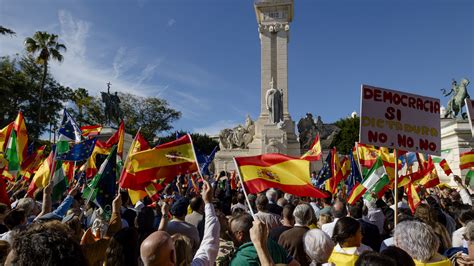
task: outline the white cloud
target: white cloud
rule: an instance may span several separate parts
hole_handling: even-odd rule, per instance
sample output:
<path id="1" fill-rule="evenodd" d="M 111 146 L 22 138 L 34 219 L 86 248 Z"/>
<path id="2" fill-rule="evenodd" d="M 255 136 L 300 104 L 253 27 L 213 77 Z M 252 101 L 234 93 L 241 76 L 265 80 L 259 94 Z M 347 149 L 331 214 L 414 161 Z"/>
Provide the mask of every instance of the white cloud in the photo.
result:
<path id="1" fill-rule="evenodd" d="M 57 20 L 48 21 L 50 25 L 28 25 L 20 21 L 15 26 L 16 36 L 10 37 L 4 37 L 0 43 L 2 54 L 12 55 L 25 52 L 23 44 L 25 37 L 30 36 L 39 28 L 60 33 L 59 41 L 67 45 L 67 50 L 64 54 L 64 61 L 60 63 L 52 61 L 50 65 L 51 72 L 60 84 L 74 88 L 82 87 L 88 89 L 91 95 L 99 95 L 99 91 L 105 91 L 107 87 L 106 82 L 112 82 L 111 91 L 121 91 L 143 96 L 154 96 L 166 99 L 172 107 L 182 112 L 184 121 L 190 120 L 197 125 L 212 109 L 209 90 L 217 90 L 217 86 L 209 86 L 213 84 L 220 84 L 219 88 L 228 84 L 202 67 L 191 62 L 178 62 L 174 60 L 164 60 L 165 56 L 148 58 L 142 55 L 138 48 L 131 49 L 124 46 L 116 47 L 109 47 L 111 43 L 116 43 L 121 40 L 110 40 L 102 44 L 90 40 L 91 36 L 101 35 L 94 27 L 93 23 L 77 17 L 67 10 L 59 10 Z M 114 52 L 104 52 L 104 46 L 108 49 L 112 48 Z M 220 130 L 221 126 L 214 131 Z"/>
<path id="2" fill-rule="evenodd" d="M 172 27 L 176 22 L 177 21 L 173 18 L 172 18 L 168 20 L 167 25 L 168 27 Z"/>
<path id="3" fill-rule="evenodd" d="M 73 88 L 82 87 L 86 88 L 94 95 L 106 89 L 106 83 L 110 81 L 112 84 L 112 90 L 124 91 L 143 96 L 147 96 L 155 91 L 161 88 L 147 83 L 158 63 L 147 64 L 141 71 L 139 75 L 128 74 L 127 71 L 134 67 L 140 69 L 137 65 L 138 60 L 135 53 L 128 51 L 126 47 L 119 48 L 115 56 L 112 67 L 104 67 L 94 58 L 93 54 L 86 53 L 88 45 L 87 38 L 91 29 L 91 23 L 80 19 L 74 18 L 68 11 L 60 10 L 58 14 L 59 22 L 61 33 L 61 39 L 66 45 L 68 49 L 65 55 L 63 64 L 54 63 L 50 65 L 53 73 L 60 83 Z"/>
<path id="4" fill-rule="evenodd" d="M 209 104 L 209 100 L 203 96 L 197 97 L 187 92 L 173 88 L 168 89 L 165 97 L 173 108 L 182 112 L 182 117 L 188 119 L 195 121 L 201 121 L 203 116 L 208 115 L 208 113 L 211 109 L 211 105 Z"/>
<path id="5" fill-rule="evenodd" d="M 64 10 L 59 10 L 58 15 L 60 25 L 61 33 L 61 37 L 68 50 L 67 52 L 69 57 L 73 57 L 77 58 L 84 59 L 86 51 L 86 40 L 88 36 L 90 25 L 90 23 L 82 20 L 75 20 L 70 13 Z"/>
<path id="6" fill-rule="evenodd" d="M 114 78 L 118 78 L 119 77 L 123 74 L 127 72 L 127 71 L 138 63 L 138 60 L 136 56 L 132 56 L 126 52 L 129 50 L 125 47 L 120 47 L 117 51 L 113 61 L 112 67 L 113 65 Z"/>
<path id="7" fill-rule="evenodd" d="M 236 121 L 230 120 L 219 120 L 209 125 L 204 127 L 196 128 L 192 129 L 192 132 L 210 135 L 211 136 L 219 134 L 219 133 L 222 129 L 235 127 L 238 123 Z"/>

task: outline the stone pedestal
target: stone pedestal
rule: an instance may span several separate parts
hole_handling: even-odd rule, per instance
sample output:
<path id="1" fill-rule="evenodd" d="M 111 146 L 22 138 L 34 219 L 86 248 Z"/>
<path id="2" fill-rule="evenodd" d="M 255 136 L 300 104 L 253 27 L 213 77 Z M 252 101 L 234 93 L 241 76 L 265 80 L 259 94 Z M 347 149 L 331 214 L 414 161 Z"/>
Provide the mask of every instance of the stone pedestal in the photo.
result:
<path id="1" fill-rule="evenodd" d="M 97 136 L 97 139 L 102 141 L 106 141 L 118 130 L 110 127 L 104 127 L 101 131 L 100 135 Z M 128 154 L 131 144 L 133 140 L 133 136 L 127 133 L 125 133 L 124 138 L 124 144 L 123 151 L 124 161 Z"/>
<path id="2" fill-rule="evenodd" d="M 249 155 L 255 155 L 269 153 L 280 153 L 298 157 L 300 156 L 300 146 L 295 133 L 295 122 L 290 118 L 278 124 L 272 124 L 268 122 L 268 118 L 262 115 L 256 122 L 255 132 L 256 133 L 252 142 L 249 146 Z"/>
<path id="3" fill-rule="evenodd" d="M 468 121 L 459 119 L 441 119 L 441 148 L 443 151 L 450 150 L 449 152 L 443 152 L 442 157 L 446 159 L 454 175 L 458 175 L 464 178 L 468 170 L 461 171 L 459 167 L 460 160 L 459 159 L 459 155 L 464 152 L 471 150 L 474 146 L 474 139 L 471 133 L 471 129 Z M 437 166 L 438 172 L 441 182 L 449 183 L 454 185 L 451 177 L 447 177 L 442 169 Z"/>

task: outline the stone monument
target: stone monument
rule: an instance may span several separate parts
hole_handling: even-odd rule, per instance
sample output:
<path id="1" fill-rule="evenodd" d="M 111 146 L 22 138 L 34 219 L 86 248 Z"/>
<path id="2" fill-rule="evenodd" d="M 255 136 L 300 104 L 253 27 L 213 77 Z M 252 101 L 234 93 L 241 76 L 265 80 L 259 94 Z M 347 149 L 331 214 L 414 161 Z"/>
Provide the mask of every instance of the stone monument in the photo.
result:
<path id="1" fill-rule="evenodd" d="M 118 126 L 123 118 L 123 113 L 120 107 L 120 101 L 119 97 L 116 91 L 114 95 L 110 91 L 111 82 L 107 82 L 107 92 L 101 92 L 101 96 L 105 106 L 104 110 L 104 114 L 106 119 L 106 123 L 100 133 L 97 137 L 97 139 L 102 141 L 106 141 L 118 130 L 112 127 L 114 121 Z M 124 139 L 124 148 L 123 160 L 127 155 L 130 147 L 133 140 L 133 136 L 125 132 Z"/>
<path id="2" fill-rule="evenodd" d="M 300 157 L 300 146 L 295 133 L 295 123 L 290 116 L 288 106 L 288 48 L 290 24 L 293 17 L 293 0 L 258 0 L 254 2 L 261 48 L 261 68 L 260 115 L 254 123 L 248 116 L 245 126 L 240 125 L 232 129 L 223 129 L 219 136 L 221 150 L 217 153 L 214 161 L 216 171 L 236 169 L 233 162 L 233 156 L 248 156 L 269 153 L 279 153 Z"/>
<path id="3" fill-rule="evenodd" d="M 450 91 L 442 89 L 444 96 L 452 96 L 448 101 L 447 107 L 444 112 L 441 113 L 441 145 L 442 153 L 441 157 L 445 158 L 454 174 L 464 178 L 468 170 L 461 171 L 459 167 L 459 155 L 474 148 L 474 140 L 466 113 L 461 112 L 464 105 L 464 99 L 469 98 L 467 87 L 469 84 L 469 80 L 465 78 L 458 84 L 453 78 L 451 85 L 452 87 Z M 450 183 L 452 178 L 445 175 L 444 171 L 438 168 L 438 173 L 442 182 Z"/>

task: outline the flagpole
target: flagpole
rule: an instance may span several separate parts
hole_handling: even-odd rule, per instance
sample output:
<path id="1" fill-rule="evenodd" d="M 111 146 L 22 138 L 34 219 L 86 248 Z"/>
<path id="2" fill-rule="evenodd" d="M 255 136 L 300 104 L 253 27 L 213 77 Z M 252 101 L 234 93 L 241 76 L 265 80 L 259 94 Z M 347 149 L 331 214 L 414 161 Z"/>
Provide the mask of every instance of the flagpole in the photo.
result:
<path id="1" fill-rule="evenodd" d="M 394 202 L 395 200 L 394 218 L 394 226 L 396 227 L 398 220 L 398 151 L 395 147 L 394 151 L 395 169 L 395 183 L 394 181 L 395 187 L 395 197 Z"/>
<path id="2" fill-rule="evenodd" d="M 49 181 L 48 184 L 51 184 L 53 177 L 54 179 L 56 165 L 57 161 L 56 160 L 56 154 L 57 148 L 56 145 L 53 153 L 52 163 L 49 177 Z"/>
<path id="3" fill-rule="evenodd" d="M 356 142 L 355 141 L 356 152 L 357 160 L 357 164 L 359 169 L 358 169 L 361 176 L 363 178 L 362 168 L 360 164 L 359 152 L 358 145 L 360 143 Z"/>
<path id="4" fill-rule="evenodd" d="M 201 170 L 199 166 L 199 163 L 197 161 L 197 157 L 193 143 L 191 136 L 188 132 L 187 135 L 189 137 L 191 144 L 195 160 L 196 165 L 198 170 L 199 175 L 203 180 L 204 178 L 202 174 Z"/>
<path id="5" fill-rule="evenodd" d="M 237 173 L 238 173 L 244 195 L 246 199 L 250 213 L 251 213 L 252 217 L 256 216 L 255 215 L 254 213 L 248 197 L 247 193 L 245 189 L 245 185 L 242 179 L 242 175 L 241 175 L 239 167 L 236 161 L 235 157 L 233 157 L 234 165 L 235 163 Z"/>

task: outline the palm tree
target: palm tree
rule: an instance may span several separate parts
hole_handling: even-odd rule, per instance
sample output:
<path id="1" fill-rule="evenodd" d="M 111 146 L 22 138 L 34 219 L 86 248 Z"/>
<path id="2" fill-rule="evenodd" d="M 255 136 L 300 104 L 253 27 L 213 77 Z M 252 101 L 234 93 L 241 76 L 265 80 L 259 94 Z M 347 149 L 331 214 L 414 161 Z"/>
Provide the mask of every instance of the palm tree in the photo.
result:
<path id="1" fill-rule="evenodd" d="M 6 28 L 0 25 L 0 34 L 3 35 L 15 35 L 16 33 L 12 30 L 8 28 Z"/>
<path id="2" fill-rule="evenodd" d="M 40 123 L 42 107 L 43 97 L 43 92 L 48 71 L 48 63 L 51 58 L 60 62 L 63 60 L 63 56 L 60 51 L 66 51 L 66 46 L 58 42 L 58 35 L 52 34 L 46 32 L 38 31 L 32 36 L 25 39 L 25 47 L 27 52 L 32 55 L 39 54 L 35 59 L 36 63 L 43 66 L 43 74 L 41 82 L 40 90 L 40 94 L 38 116 L 38 123 Z"/>

